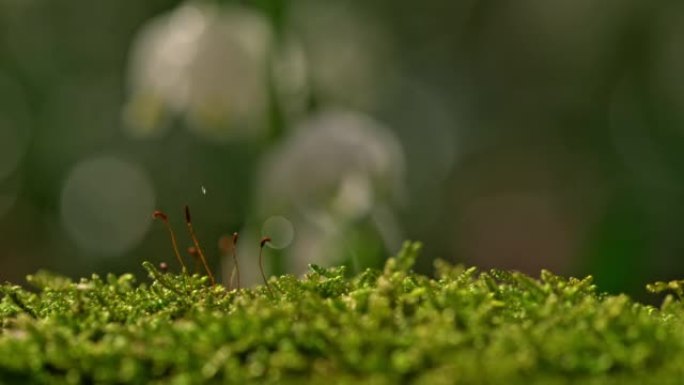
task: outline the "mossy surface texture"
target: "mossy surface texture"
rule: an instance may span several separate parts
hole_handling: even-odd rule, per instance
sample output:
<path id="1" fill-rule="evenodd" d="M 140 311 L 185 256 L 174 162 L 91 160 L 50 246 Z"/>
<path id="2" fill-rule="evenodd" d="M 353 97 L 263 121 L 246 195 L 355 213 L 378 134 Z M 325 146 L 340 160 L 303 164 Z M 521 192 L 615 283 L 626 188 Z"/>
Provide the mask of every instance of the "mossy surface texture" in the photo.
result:
<path id="1" fill-rule="evenodd" d="M 150 264 L 144 264 L 151 280 L 137 285 L 131 275 L 96 277 L 75 282 L 41 272 L 27 279 L 38 291 L 29 291 L 7 284 L 2 287 L 0 351 L 0 383 L 145 384 L 246 383 L 461 384 L 603 384 L 684 383 L 684 313 L 679 282 L 651 284 L 652 291 L 673 291 L 659 308 L 636 303 L 625 296 L 599 294 L 590 279 L 565 279 L 544 271 L 538 279 L 514 272 L 494 271 L 480 272 L 438 262 L 434 279 L 410 271 L 420 246 L 407 243 L 397 257 L 390 258 L 382 271 L 368 270 L 352 277 L 341 268 L 325 269 L 314 266 L 306 277 L 272 277 L 268 286 L 237 290 L 208 285 L 206 277 L 178 275 L 158 271 Z"/>

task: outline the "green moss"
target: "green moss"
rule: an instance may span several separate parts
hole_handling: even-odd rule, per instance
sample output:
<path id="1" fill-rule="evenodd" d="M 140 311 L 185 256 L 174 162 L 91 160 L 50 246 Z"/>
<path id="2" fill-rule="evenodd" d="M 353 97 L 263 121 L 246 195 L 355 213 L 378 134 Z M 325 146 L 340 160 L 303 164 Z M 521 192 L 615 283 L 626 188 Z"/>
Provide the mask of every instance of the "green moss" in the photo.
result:
<path id="1" fill-rule="evenodd" d="M 33 292 L 8 284 L 1 287 L 0 383 L 120 383 L 163 384 L 218 383 L 493 384 L 611 384 L 678 383 L 684 376 L 684 328 L 681 281 L 649 285 L 650 291 L 673 291 L 660 308 L 638 304 L 623 295 L 614 296 L 598 293 L 590 277 L 584 279 L 562 278 L 544 271 L 538 280 L 519 273 L 494 270 L 483 272 L 438 262 L 436 280 L 411 272 L 420 245 L 408 243 L 397 257 L 389 259 L 382 271 L 369 270 L 348 279 L 343 268 L 311 267 L 311 273 L 300 279 L 290 276 L 270 279 L 273 294 L 264 287 L 230 291 L 220 286 L 209 287 L 206 277 L 175 275 L 158 271 L 150 263 L 144 263 L 152 281 L 137 285 L 132 275 L 93 277 L 76 282 L 42 272 L 27 279 L 38 290 Z"/>

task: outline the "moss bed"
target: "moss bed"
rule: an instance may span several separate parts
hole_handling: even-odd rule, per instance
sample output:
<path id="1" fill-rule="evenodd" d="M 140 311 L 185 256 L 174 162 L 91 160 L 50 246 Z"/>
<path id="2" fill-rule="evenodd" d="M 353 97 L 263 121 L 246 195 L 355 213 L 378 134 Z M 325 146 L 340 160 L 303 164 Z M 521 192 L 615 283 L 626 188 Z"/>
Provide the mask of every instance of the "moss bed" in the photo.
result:
<path id="1" fill-rule="evenodd" d="M 383 270 L 367 270 L 352 278 L 341 268 L 324 269 L 316 266 L 301 280 L 292 276 L 271 277 L 269 287 L 235 290 L 209 285 L 206 277 L 164 273 L 145 262 L 151 281 L 137 285 L 132 275 L 93 277 L 76 282 L 43 272 L 27 277 L 35 292 L 9 284 L 2 286 L 0 350 L 0 383 L 111 384 L 275 383 L 378 384 L 607 384 L 684 383 L 684 311 L 680 281 L 648 285 L 651 292 L 671 291 L 659 308 L 637 303 L 624 295 L 599 294 L 590 278 L 568 279 L 543 271 L 538 279 L 515 272 L 492 270 L 485 273 L 437 261 L 435 279 L 411 271 L 420 246 L 409 242 L 397 256 L 388 260 Z"/>

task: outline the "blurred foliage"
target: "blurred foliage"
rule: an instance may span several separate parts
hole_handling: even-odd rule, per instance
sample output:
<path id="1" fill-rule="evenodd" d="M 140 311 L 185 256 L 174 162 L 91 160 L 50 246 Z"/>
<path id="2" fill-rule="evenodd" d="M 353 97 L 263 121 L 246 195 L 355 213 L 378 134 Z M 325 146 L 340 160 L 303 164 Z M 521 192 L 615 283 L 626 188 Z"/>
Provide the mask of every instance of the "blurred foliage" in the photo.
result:
<path id="1" fill-rule="evenodd" d="M 456 2 L 429 0 L 424 2 L 335 0 L 325 4 L 302 0 L 144 1 L 122 0 L 96 4 L 86 1 L 0 0 L 0 240 L 3 277 L 15 280 L 43 266 L 75 277 L 93 271 L 125 272 L 143 258 L 158 262 L 169 258 L 163 231 L 120 232 L 87 205 L 111 204 L 113 214 L 122 212 L 106 197 L 72 197 L 83 205 L 76 219 L 63 208 L 63 192 L 83 185 L 71 180 L 73 170 L 93 159 L 112 156 L 128 163 L 132 174 L 144 173 L 154 190 L 152 202 L 171 213 L 190 203 L 213 265 L 220 265 L 215 239 L 239 229 L 257 239 L 265 215 L 283 215 L 294 223 L 297 243 L 307 234 L 321 242 L 276 251 L 271 265 L 275 272 L 289 271 L 302 249 L 333 251 L 311 253 L 325 260 L 296 262 L 329 264 L 347 260 L 358 267 L 373 266 L 404 237 L 426 240 L 429 254 L 484 266 L 535 272 L 545 268 L 568 273 L 593 274 L 602 289 L 640 294 L 640 281 L 674 278 L 684 272 L 680 231 L 683 216 L 684 166 L 682 155 L 684 112 L 684 53 L 679 44 L 684 8 L 676 2 L 643 3 L 635 0 L 599 2 L 465 0 Z M 213 3 L 225 9 L 238 5 L 262 15 L 272 28 L 277 49 L 298 47 L 306 65 L 303 94 L 283 94 L 277 72 L 263 74 L 267 90 L 267 111 L 253 120 L 263 122 L 266 135 L 246 140 L 211 140 L 197 133 L 187 120 L 175 116 L 154 138 L 131 138 L 122 115 L 135 90 L 131 82 L 133 47 L 148 27 L 190 5 Z M 340 219 L 302 210 L 282 213 L 259 201 L 263 160 L 290 140 L 306 121 L 334 107 L 373 118 L 400 141 L 405 156 L 405 197 L 385 207 L 376 202 L 366 215 L 340 224 Z M 73 225 L 82 219 L 117 231 L 113 237 L 133 244 L 123 254 L 98 256 L 78 242 L 79 237 L 105 242 L 87 233 L 74 235 Z M 360 186 L 357 179 L 341 177 L 329 203 Z M 231 116 L 227 111 L 206 111 L 200 102 L 202 117 Z M 296 177 L 312 179 L 315 174 L 306 170 Z M 130 196 L 148 191 L 130 186 Z M 216 76 L 216 85 L 232 80 Z M 170 217 L 180 227 L 182 215 Z M 417 267 L 428 272 L 429 260 Z M 275 52 L 268 63 L 277 68 Z M 331 236 L 329 223 L 339 231 Z"/>

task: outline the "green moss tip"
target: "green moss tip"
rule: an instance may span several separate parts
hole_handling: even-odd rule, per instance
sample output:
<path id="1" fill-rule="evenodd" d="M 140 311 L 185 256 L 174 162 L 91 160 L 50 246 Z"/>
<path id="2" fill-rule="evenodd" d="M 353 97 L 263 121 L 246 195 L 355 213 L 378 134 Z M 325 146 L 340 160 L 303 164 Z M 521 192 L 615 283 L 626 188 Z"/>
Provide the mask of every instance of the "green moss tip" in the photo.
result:
<path id="1" fill-rule="evenodd" d="M 314 265 L 302 279 L 288 275 L 269 279 L 273 294 L 264 286 L 238 290 L 209 285 L 207 276 L 174 274 L 158 270 L 151 262 L 142 264 L 151 280 L 138 284 L 131 274 L 72 280 L 41 271 L 27 279 L 38 291 L 30 291 L 10 284 L 0 285 L 0 383 L 101 384 L 128 383 L 151 384 L 253 383 L 484 384 L 618 384 L 673 383 L 684 376 L 684 331 L 680 281 L 649 285 L 651 292 L 672 291 L 678 297 L 668 296 L 660 308 L 642 305 L 623 295 L 608 295 L 598 292 L 591 278 L 564 278 L 543 270 L 539 278 L 502 270 L 479 271 L 437 260 L 434 279 L 411 271 L 421 248 L 419 243 L 406 243 L 396 257 L 388 259 L 383 270 L 368 269 L 350 278 L 344 267 L 326 268 Z"/>

